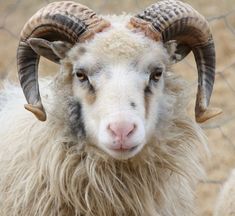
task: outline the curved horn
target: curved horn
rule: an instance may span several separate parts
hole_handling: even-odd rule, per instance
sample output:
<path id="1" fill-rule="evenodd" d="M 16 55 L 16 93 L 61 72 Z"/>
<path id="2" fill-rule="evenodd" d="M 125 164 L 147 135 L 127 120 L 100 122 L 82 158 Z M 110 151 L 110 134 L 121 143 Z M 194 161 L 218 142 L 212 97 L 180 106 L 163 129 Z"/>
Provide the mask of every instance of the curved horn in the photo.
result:
<path id="1" fill-rule="evenodd" d="M 40 56 L 35 53 L 30 46 L 28 40 L 31 38 L 39 38 L 46 39 L 50 41 L 62 40 L 74 44 L 77 42 L 83 41 L 94 36 L 94 34 L 101 31 L 105 28 L 109 26 L 109 23 L 103 19 L 98 17 L 92 10 L 80 4 L 68 1 L 54 2 L 41 9 L 34 15 L 31 18 L 25 25 L 22 30 L 19 44 L 17 52 L 17 61 L 19 78 L 24 94 L 28 103 L 25 108 L 35 114 L 38 119 L 42 121 L 46 121 L 46 114 L 41 101 L 38 82 L 38 65 Z"/>
<path id="2" fill-rule="evenodd" d="M 216 108 L 212 109 L 208 109 L 209 103 L 213 88 L 215 73 L 215 49 L 213 40 L 209 25 L 205 18 L 189 5 L 177 0 L 163 0 L 147 8 L 141 13 L 131 18 L 130 24 L 135 28 L 139 28 L 145 32 L 145 34 L 155 40 L 160 40 L 164 43 L 170 40 L 176 40 L 178 44 L 178 47 L 182 47 L 182 51 L 178 50 L 178 54 L 180 51 L 183 57 L 187 55 L 190 50 L 193 52 L 197 66 L 198 74 L 198 89 L 195 110 L 196 122 L 203 122 L 221 113 L 221 110 Z M 190 49 L 186 49 L 187 46 Z"/>

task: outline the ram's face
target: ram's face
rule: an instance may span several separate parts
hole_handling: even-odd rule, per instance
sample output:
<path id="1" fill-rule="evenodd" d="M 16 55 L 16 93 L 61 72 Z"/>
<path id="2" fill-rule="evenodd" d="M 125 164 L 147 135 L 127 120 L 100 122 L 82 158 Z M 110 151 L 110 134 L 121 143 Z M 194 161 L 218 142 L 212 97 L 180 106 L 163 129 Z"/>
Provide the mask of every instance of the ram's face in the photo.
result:
<path id="1" fill-rule="evenodd" d="M 96 145 L 111 156 L 118 159 L 126 159 L 135 156 L 146 145 L 153 135 L 156 123 L 158 120 L 158 105 L 161 98 L 164 85 L 164 72 L 166 69 L 166 62 L 168 57 L 165 50 L 162 45 L 148 39 L 141 35 L 119 31 L 107 32 L 97 36 L 94 40 L 86 44 L 78 45 L 69 52 L 69 58 L 73 60 L 73 95 L 75 100 L 79 102 L 81 110 L 80 126 L 83 133 L 90 141 L 94 145 Z"/>

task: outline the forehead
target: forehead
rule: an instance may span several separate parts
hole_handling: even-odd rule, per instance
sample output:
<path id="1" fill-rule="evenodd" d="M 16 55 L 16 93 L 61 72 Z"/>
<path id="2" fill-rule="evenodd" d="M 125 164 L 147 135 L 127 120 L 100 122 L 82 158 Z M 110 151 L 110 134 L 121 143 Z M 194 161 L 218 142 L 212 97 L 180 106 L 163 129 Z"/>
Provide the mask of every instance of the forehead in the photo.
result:
<path id="1" fill-rule="evenodd" d="M 126 28 L 127 24 L 125 23 L 115 23 L 108 29 L 105 32 L 99 33 L 91 40 L 87 42 L 77 45 L 71 50 L 69 54 L 70 58 L 77 62 L 83 61 L 85 65 L 85 61 L 92 62 L 97 62 L 106 64 L 123 63 L 134 63 L 146 61 L 158 61 L 164 63 L 168 61 L 168 56 L 166 50 L 163 46 L 161 42 L 157 42 L 152 40 L 148 38 L 141 32 L 135 32 Z"/>

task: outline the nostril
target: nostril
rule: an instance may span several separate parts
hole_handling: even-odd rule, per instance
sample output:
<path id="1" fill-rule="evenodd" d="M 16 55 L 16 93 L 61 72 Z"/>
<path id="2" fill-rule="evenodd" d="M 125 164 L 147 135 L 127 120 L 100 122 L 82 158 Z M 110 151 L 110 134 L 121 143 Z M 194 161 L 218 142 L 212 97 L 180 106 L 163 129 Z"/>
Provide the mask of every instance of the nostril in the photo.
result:
<path id="1" fill-rule="evenodd" d="M 125 138 L 129 137 L 136 131 L 137 125 L 133 123 L 125 122 L 117 122 L 113 123 L 110 123 L 107 127 L 107 129 L 112 136 L 116 138 L 118 138 L 122 140 Z"/>
<path id="2" fill-rule="evenodd" d="M 116 135 L 115 130 L 113 130 L 111 125 L 110 123 L 107 127 L 107 129 L 112 136 L 115 137 L 117 136 L 117 133 Z"/>
<path id="3" fill-rule="evenodd" d="M 127 137 L 132 135 L 135 131 L 137 126 L 135 125 L 137 124 L 133 124 L 132 127 L 131 129 L 130 127 L 130 130 L 128 134 L 127 133 Z"/>

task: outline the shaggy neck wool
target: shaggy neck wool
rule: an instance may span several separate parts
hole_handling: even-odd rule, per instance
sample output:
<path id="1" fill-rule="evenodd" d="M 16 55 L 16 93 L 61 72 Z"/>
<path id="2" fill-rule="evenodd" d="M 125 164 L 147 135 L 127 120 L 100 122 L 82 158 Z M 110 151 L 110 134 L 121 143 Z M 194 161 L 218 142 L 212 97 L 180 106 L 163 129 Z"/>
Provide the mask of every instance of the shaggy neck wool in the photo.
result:
<path id="1" fill-rule="evenodd" d="M 64 122 L 49 117 L 46 124 L 31 121 L 31 125 L 26 125 L 31 115 L 22 116 L 22 125 L 17 125 L 18 128 L 22 128 L 22 133 L 29 133 L 27 141 L 19 134 L 8 140 L 15 141 L 7 144 L 10 146 L 20 142 L 14 149 L 3 151 L 0 167 L 1 171 L 0 188 L 0 215 L 6 216 L 10 215 L 15 216 L 35 215 L 42 216 L 65 216 L 69 215 L 78 216 L 138 216 L 142 215 L 149 216 L 188 216 L 193 214 L 193 190 L 198 180 L 202 175 L 202 170 L 199 162 L 198 147 L 206 143 L 200 128 L 186 116 L 185 109 L 180 109 L 176 104 L 184 105 L 188 100 L 182 87 L 183 83 L 172 75 L 166 81 L 167 91 L 165 101 L 161 108 L 164 112 L 159 120 L 155 135 L 138 156 L 126 161 L 119 161 L 111 158 L 89 143 L 75 142 L 70 134 L 64 130 Z M 13 134 L 14 127 L 9 127 L 9 133 Z"/>

